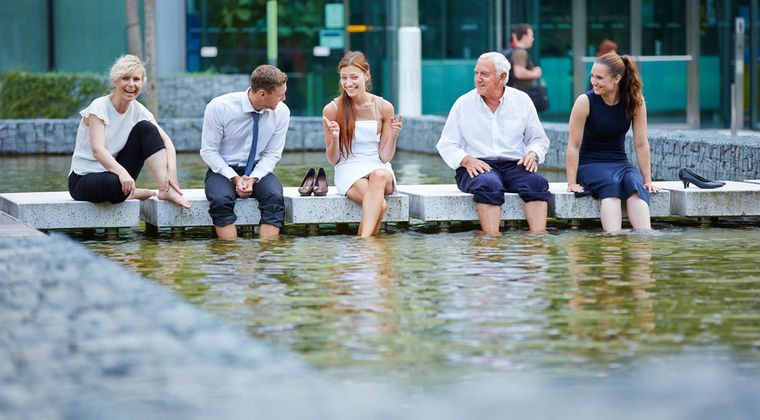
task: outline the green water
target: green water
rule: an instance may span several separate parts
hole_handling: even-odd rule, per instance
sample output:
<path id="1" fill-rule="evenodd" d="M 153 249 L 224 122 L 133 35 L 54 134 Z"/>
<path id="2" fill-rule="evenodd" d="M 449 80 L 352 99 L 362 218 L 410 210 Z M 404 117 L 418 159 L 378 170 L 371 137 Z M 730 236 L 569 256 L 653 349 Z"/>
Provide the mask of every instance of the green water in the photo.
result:
<path id="1" fill-rule="evenodd" d="M 602 234 L 596 229 L 575 231 L 552 229 L 548 235 L 532 236 L 515 230 L 496 238 L 480 236 L 473 227 L 445 234 L 421 223 L 406 230 L 392 230 L 376 239 L 367 241 L 331 232 L 318 236 L 286 235 L 274 243 L 245 238 L 232 245 L 212 240 L 203 231 L 182 239 L 144 239 L 138 231 L 117 241 L 85 241 L 86 246 L 131 269 L 172 289 L 191 302 L 247 331 L 250 335 L 274 347 L 294 351 L 316 367 L 342 377 L 388 377 L 411 382 L 451 382 L 513 372 L 539 372 L 549 375 L 610 376 L 636 363 L 667 356 L 724 357 L 728 354 L 756 372 L 760 366 L 760 228 L 736 223 L 707 229 L 686 225 L 660 225 L 655 233 Z"/>
<path id="2" fill-rule="evenodd" d="M 655 232 L 604 234 L 595 222 L 574 231 L 562 225 L 551 225 L 547 235 L 531 235 L 512 230 L 497 238 L 478 235 L 476 224 L 456 226 L 449 232 L 439 232 L 435 226 L 413 222 L 409 228 L 390 226 L 387 232 L 372 240 L 361 240 L 330 227 L 311 237 L 299 228 L 288 228 L 279 241 L 265 242 L 245 237 L 232 244 L 214 241 L 210 229 L 190 229 L 184 238 L 172 238 L 167 231 L 151 239 L 135 228 L 113 241 L 70 234 L 91 249 L 172 290 L 200 308 L 224 319 L 270 347 L 295 352 L 311 365 L 328 374 L 361 382 L 380 378 L 415 384 L 464 383 L 478 379 L 519 375 L 543 375 L 553 378 L 609 378 L 630 370 L 632 366 L 660 366 L 662 360 L 715 360 L 756 379 L 760 370 L 760 228 L 757 221 L 722 221 L 710 228 L 699 228 L 694 221 L 655 222 Z M 66 189 L 59 173 L 67 171 L 69 157 L 3 157 L 0 161 L 10 176 L 0 179 L 3 191 Z M 395 166 L 400 183 L 449 183 L 453 172 L 434 156 L 399 153 Z M 297 185 L 310 163 L 325 161 L 321 153 L 286 154 L 277 170 L 285 185 Z M 192 154 L 180 158 L 180 176 L 185 187 L 202 188 L 203 165 Z M 546 177 L 561 180 L 562 174 L 554 171 Z"/>

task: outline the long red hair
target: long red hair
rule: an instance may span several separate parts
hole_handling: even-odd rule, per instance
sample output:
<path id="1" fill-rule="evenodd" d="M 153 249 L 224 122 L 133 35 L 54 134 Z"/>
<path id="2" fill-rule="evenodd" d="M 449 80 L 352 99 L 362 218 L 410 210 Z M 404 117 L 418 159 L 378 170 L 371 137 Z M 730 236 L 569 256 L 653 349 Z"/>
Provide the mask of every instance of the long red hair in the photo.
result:
<path id="1" fill-rule="evenodd" d="M 336 119 L 340 127 L 339 144 L 340 155 L 347 156 L 351 153 L 351 142 L 354 136 L 356 117 L 356 111 L 352 99 L 341 86 L 337 105 L 338 111 Z M 359 51 L 349 51 L 340 61 L 338 67 L 339 72 L 345 67 L 352 65 L 369 74 L 369 64 L 363 53 Z M 371 88 L 371 75 L 367 78 L 366 88 L 368 92 Z"/>

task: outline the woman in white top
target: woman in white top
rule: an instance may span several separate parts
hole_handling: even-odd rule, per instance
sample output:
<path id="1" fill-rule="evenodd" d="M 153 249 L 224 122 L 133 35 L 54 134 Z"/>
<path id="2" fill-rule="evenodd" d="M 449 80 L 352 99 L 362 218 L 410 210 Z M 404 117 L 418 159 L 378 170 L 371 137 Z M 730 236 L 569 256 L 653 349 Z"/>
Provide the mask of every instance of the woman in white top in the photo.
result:
<path id="1" fill-rule="evenodd" d="M 68 182 L 70 194 L 75 200 L 118 203 L 130 198 L 145 199 L 157 195 L 159 199 L 168 200 L 188 209 L 190 205 L 182 195 L 177 178 L 175 149 L 169 137 L 158 125 L 150 111 L 136 100 L 145 80 L 145 70 L 138 58 L 132 55 L 125 55 L 116 60 L 110 71 L 110 75 L 114 88 L 110 94 L 96 99 L 86 108 L 80 112 L 81 117 Z M 158 181 L 159 189 L 158 193 L 147 189 L 135 188 L 135 182 L 145 162 Z"/>
<path id="2" fill-rule="evenodd" d="M 339 194 L 345 195 L 362 206 L 362 219 L 359 225 L 358 236 L 367 237 L 377 234 L 387 205 L 384 196 L 395 192 L 395 177 L 390 162 L 395 153 L 397 138 L 402 126 L 400 114 L 395 120 L 393 104 L 380 97 L 370 94 L 367 90 L 371 85 L 369 65 L 363 53 L 357 51 L 347 53 L 340 62 L 338 68 L 340 76 L 341 96 L 325 106 L 323 110 L 323 123 L 326 146 L 326 155 L 329 162 L 335 165 L 335 184 Z"/>

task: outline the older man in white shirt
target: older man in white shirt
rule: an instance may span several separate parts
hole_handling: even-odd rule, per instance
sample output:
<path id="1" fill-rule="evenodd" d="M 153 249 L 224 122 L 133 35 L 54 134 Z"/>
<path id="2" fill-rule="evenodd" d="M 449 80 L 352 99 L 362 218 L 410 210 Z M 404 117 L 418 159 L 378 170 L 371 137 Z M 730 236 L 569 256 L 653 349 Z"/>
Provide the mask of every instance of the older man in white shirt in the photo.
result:
<path id="1" fill-rule="evenodd" d="M 474 77 L 475 89 L 461 96 L 452 107 L 436 147 L 444 160 L 456 173 L 455 179 L 460 190 L 474 195 L 482 230 L 488 234 L 498 234 L 505 191 L 518 193 L 524 203 L 524 211 L 531 233 L 545 233 L 548 202 L 551 196 L 546 179 L 537 171 L 539 163 L 543 162 L 549 145 L 549 141 L 538 118 L 536 110 L 529 96 L 523 92 L 506 86 L 510 65 L 505 56 L 497 52 L 481 54 L 476 64 Z"/>
<path id="2" fill-rule="evenodd" d="M 261 65 L 252 72 L 250 88 L 246 91 L 226 94 L 213 99 L 206 107 L 202 131 L 202 145 L 200 154 L 209 167 L 205 182 L 205 190 L 209 205 L 209 213 L 215 226 L 217 236 L 221 239 L 235 239 L 237 235 L 234 208 L 236 197 L 247 198 L 252 196 L 258 200 L 261 217 L 259 233 L 262 239 L 277 238 L 284 221 L 284 201 L 282 184 L 272 171 L 281 157 L 289 124 L 290 111 L 284 103 L 287 86 L 287 76 L 277 68 L 269 65 Z"/>

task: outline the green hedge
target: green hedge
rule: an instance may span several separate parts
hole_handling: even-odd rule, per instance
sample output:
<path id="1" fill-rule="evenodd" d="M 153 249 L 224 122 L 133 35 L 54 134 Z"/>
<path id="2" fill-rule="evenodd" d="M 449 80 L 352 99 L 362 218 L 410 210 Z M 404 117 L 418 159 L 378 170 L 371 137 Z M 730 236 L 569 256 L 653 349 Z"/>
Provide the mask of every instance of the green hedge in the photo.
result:
<path id="1" fill-rule="evenodd" d="M 103 95 L 110 91 L 111 85 L 105 82 L 103 77 L 87 74 L 61 73 L 36 73 L 21 71 L 8 71 L 0 75 L 0 119 L 65 118 L 73 116 L 95 98 Z"/>

